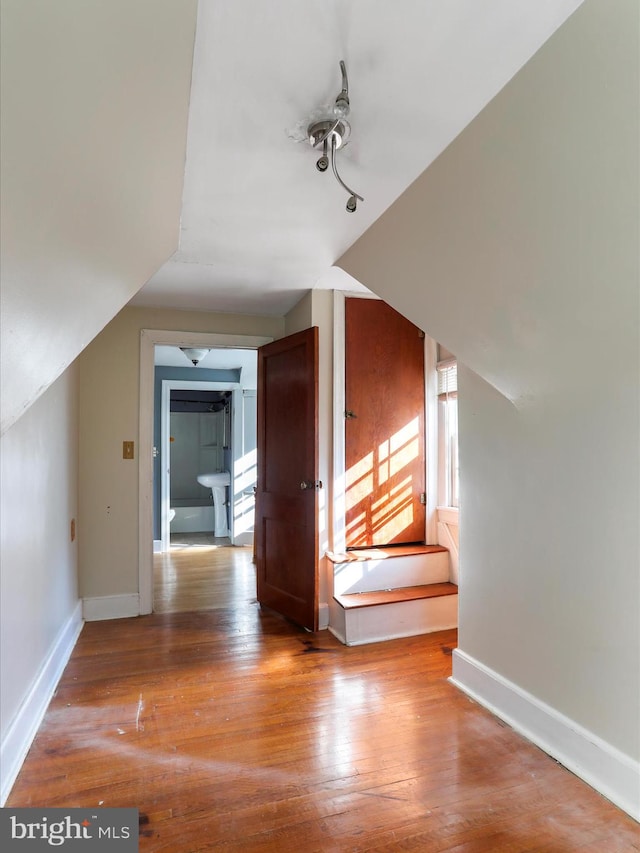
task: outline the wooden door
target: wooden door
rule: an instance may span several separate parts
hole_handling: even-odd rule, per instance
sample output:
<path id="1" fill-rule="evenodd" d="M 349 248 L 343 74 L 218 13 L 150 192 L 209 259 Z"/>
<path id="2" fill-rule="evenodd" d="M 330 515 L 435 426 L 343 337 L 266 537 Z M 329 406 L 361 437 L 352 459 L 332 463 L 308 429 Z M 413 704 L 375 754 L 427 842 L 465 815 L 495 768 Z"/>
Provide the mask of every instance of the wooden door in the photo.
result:
<path id="1" fill-rule="evenodd" d="M 424 335 L 415 325 L 381 300 L 346 298 L 345 303 L 345 400 L 346 475 L 345 479 L 346 545 L 350 548 L 425 542 L 425 505 L 424 412 L 425 408 L 424 367 Z"/>
<path id="2" fill-rule="evenodd" d="M 258 601 L 305 628 L 317 631 L 318 611 L 318 542 L 317 529 L 318 507 L 318 461 L 317 442 L 318 420 L 318 329 L 315 327 L 258 348 L 258 377 L 257 446 L 258 468 L 256 503 L 255 547 Z"/>

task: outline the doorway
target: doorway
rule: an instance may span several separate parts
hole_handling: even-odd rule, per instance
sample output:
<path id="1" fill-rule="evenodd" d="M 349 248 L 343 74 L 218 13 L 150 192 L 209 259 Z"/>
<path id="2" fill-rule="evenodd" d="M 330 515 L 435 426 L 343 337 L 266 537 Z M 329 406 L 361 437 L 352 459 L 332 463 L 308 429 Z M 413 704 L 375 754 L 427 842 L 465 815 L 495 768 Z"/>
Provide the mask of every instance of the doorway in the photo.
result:
<path id="1" fill-rule="evenodd" d="M 226 353 L 231 350 L 252 351 L 271 341 L 271 337 L 237 335 L 213 333 L 142 329 L 141 334 L 140 357 L 139 452 L 138 468 L 139 474 L 139 613 L 144 614 L 153 612 L 154 588 L 154 571 L 153 567 L 154 533 L 154 467 L 160 465 L 158 445 L 154 442 L 155 354 L 155 346 L 179 347 L 201 347 L 214 348 Z M 234 481 L 233 488 L 243 490 L 249 475 L 250 459 L 246 457 L 244 465 L 234 471 Z"/>
<path id="2" fill-rule="evenodd" d="M 154 529 L 160 528 L 160 548 L 154 538 L 154 551 L 166 552 L 170 547 L 172 534 L 208 534 L 227 538 L 235 545 L 235 512 L 247 518 L 252 515 L 252 507 L 246 505 L 249 500 L 251 483 L 247 483 L 241 488 L 235 489 L 236 458 L 245 480 L 247 473 L 243 454 L 248 441 L 243 434 L 245 421 L 243 390 L 239 383 L 161 379 L 160 406 L 160 430 L 157 436 L 160 464 L 154 467 Z M 199 476 L 216 472 L 228 474 L 229 485 L 224 487 L 225 517 L 227 521 L 224 532 L 215 529 L 213 490 L 197 481 Z M 240 419 L 239 430 L 234 429 L 236 408 Z M 247 423 L 247 429 L 255 434 L 255 424 Z M 163 372 L 156 366 L 156 374 Z"/>
<path id="3" fill-rule="evenodd" d="M 156 346 L 154 356 L 155 387 L 154 410 L 160 409 L 160 418 L 155 417 L 154 526 L 161 529 L 160 548 L 154 539 L 154 611 L 184 607 L 185 597 L 193 603 L 200 601 L 198 609 L 213 606 L 216 590 L 221 598 L 220 606 L 228 603 L 229 589 L 218 581 L 218 575 L 228 570 L 229 557 L 220 549 L 252 545 L 256 472 L 255 419 L 256 371 L 257 355 L 254 349 L 189 348 L 186 353 L 179 347 Z M 190 364 L 195 353 L 199 357 Z"/>

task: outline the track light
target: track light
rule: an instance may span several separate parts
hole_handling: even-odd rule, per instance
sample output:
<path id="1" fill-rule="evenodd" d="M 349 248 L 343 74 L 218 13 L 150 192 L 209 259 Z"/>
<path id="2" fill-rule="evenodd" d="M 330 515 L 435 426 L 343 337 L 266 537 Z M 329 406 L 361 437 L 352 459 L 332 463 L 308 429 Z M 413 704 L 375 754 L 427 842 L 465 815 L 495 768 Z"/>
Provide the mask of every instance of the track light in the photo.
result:
<path id="1" fill-rule="evenodd" d="M 351 129 L 346 119 L 350 112 L 350 103 L 348 89 L 348 81 L 345 63 L 341 59 L 340 64 L 342 79 L 342 88 L 335 100 L 332 115 L 310 124 L 307 130 L 308 141 L 315 149 L 322 145 L 323 153 L 316 163 L 316 168 L 321 172 L 327 171 L 329 163 L 328 151 L 330 150 L 330 159 L 333 173 L 337 181 L 350 196 L 346 205 L 346 210 L 353 213 L 356 209 L 358 200 L 364 201 L 364 199 L 347 186 L 338 173 L 336 161 L 336 152 L 347 143 Z"/>
<path id="2" fill-rule="evenodd" d="M 323 154 L 316 163 L 316 167 L 318 171 L 323 172 L 327 170 L 329 165 L 329 159 L 327 155 L 328 145 L 328 140 L 325 138 L 323 145 Z"/>

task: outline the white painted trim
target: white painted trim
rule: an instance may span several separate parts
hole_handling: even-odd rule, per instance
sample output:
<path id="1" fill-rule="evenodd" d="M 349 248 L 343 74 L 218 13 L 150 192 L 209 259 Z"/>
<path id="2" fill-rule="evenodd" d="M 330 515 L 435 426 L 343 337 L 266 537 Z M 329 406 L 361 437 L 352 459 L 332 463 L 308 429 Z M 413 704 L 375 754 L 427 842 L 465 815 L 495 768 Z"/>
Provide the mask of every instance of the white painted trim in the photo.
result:
<path id="1" fill-rule="evenodd" d="M 449 507 L 437 506 L 437 515 L 438 521 L 450 525 L 459 526 L 459 509 L 456 507 Z"/>
<path id="2" fill-rule="evenodd" d="M 320 602 L 318 610 L 318 630 L 326 630 L 329 626 L 329 606 L 327 602 Z"/>
<path id="3" fill-rule="evenodd" d="M 153 609 L 153 414 L 154 392 L 154 358 L 156 345 L 203 347 L 223 347 L 239 349 L 255 349 L 272 341 L 272 337 L 146 329 L 142 329 L 140 339 L 139 426 L 138 444 L 139 448 L 138 465 L 139 478 L 138 553 L 139 614 L 151 613 Z"/>
<path id="4" fill-rule="evenodd" d="M 559 762 L 636 820 L 640 820 L 640 764 L 613 746 L 464 652 L 457 648 L 453 653 L 453 676 L 448 680 Z"/>
<path id="5" fill-rule="evenodd" d="M 381 559 L 375 559 L 373 550 L 371 559 L 330 563 L 333 569 L 333 595 L 344 595 L 415 586 L 450 582 L 450 555 L 446 551 L 398 556 L 394 556 L 391 550 L 389 556 Z"/>
<path id="6" fill-rule="evenodd" d="M 449 581 L 459 586 L 459 557 L 458 546 L 451 533 L 448 525 L 438 521 L 438 543 L 449 550 Z"/>
<path id="7" fill-rule="evenodd" d="M 344 611 L 346 645 L 351 646 L 381 642 L 406 637 L 417 636 L 455 628 L 458 624 L 458 594 L 453 594 L 425 599 L 407 600 L 397 602 L 352 609 Z"/>
<path id="8" fill-rule="evenodd" d="M 83 618 L 87 621 L 97 621 L 133 617 L 140 614 L 139 594 L 124 594 L 117 595 L 91 597 L 83 599 Z"/>
<path id="9" fill-rule="evenodd" d="M 329 632 L 344 645 L 347 645 L 346 638 L 335 626 L 329 624 L 328 628 Z"/>
<path id="10" fill-rule="evenodd" d="M 154 538 L 153 543 L 153 552 L 154 554 L 163 552 L 162 551 L 162 540 L 155 540 Z"/>
<path id="11" fill-rule="evenodd" d="M 344 413 L 345 407 L 345 294 L 336 290 L 334 294 L 333 375 L 333 513 L 333 547 L 335 551 L 342 552 L 346 549 L 345 519 L 346 515 L 345 498 L 345 478 L 346 456 Z"/>
<path id="12" fill-rule="evenodd" d="M 438 542 L 437 532 L 438 461 L 438 442 L 437 377 L 436 373 L 437 351 L 437 342 L 425 333 L 424 360 L 425 382 L 425 432 L 426 494 L 426 544 L 434 544 Z"/>
<path id="13" fill-rule="evenodd" d="M 138 544 L 139 606 L 141 614 L 151 613 L 153 606 L 153 555 L 152 551 L 153 531 L 153 432 L 154 410 L 154 388 L 155 334 L 142 329 L 140 341 L 140 357 L 138 463 L 139 485 Z"/>
<path id="14" fill-rule="evenodd" d="M 7 731 L 0 747 L 0 765 L 1 771 L 0 794 L 0 807 L 4 807 L 5 803 L 35 736 L 40 726 L 63 671 L 68 662 L 83 626 L 82 615 L 82 605 L 79 600 L 73 611 L 56 638 L 42 667 Z"/>
<path id="15" fill-rule="evenodd" d="M 161 481 L 160 490 L 160 530 L 161 552 L 165 553 L 170 550 L 170 495 L 171 489 L 170 470 L 171 458 L 170 437 L 170 388 L 163 379 L 161 383 L 160 444 L 160 477 Z M 154 393 L 154 408 L 155 406 L 155 391 Z"/>

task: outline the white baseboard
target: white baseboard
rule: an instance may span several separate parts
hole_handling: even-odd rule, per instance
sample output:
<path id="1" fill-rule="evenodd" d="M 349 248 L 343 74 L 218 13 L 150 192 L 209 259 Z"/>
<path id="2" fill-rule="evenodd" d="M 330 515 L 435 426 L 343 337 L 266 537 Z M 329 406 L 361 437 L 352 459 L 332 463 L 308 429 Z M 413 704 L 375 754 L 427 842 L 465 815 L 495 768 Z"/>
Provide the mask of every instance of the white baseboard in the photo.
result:
<path id="1" fill-rule="evenodd" d="M 87 621 L 96 621 L 137 616 L 140 615 L 139 596 L 138 593 L 118 595 L 83 598 L 83 618 Z"/>
<path id="2" fill-rule="evenodd" d="M 327 629 L 329 625 L 329 607 L 327 602 L 319 602 L 318 619 L 318 629 L 323 630 Z"/>
<path id="3" fill-rule="evenodd" d="M 51 649 L 47 658 L 2 741 L 0 752 L 1 779 L 0 784 L 0 807 L 4 805 L 44 716 L 62 673 L 69 659 L 83 626 L 81 601 L 77 605 L 61 630 Z"/>
<path id="4" fill-rule="evenodd" d="M 338 629 L 331 625 L 329 625 L 328 628 L 329 632 L 339 640 L 342 644 L 347 645 L 345 636 L 341 633 Z"/>
<path id="5" fill-rule="evenodd" d="M 153 553 L 162 553 L 162 540 L 158 539 L 158 540 L 153 539 Z"/>
<path id="6" fill-rule="evenodd" d="M 252 547 L 254 540 L 254 536 L 253 532 L 244 532 L 234 536 L 233 543 L 235 546 L 248 547 Z"/>
<path id="7" fill-rule="evenodd" d="M 456 648 L 453 653 L 453 674 L 449 681 L 543 750 L 636 820 L 640 820 L 640 764 L 613 746 L 462 651 Z"/>

